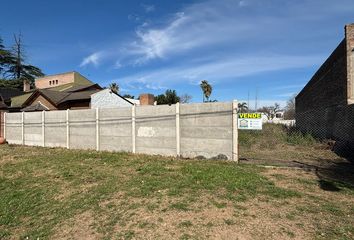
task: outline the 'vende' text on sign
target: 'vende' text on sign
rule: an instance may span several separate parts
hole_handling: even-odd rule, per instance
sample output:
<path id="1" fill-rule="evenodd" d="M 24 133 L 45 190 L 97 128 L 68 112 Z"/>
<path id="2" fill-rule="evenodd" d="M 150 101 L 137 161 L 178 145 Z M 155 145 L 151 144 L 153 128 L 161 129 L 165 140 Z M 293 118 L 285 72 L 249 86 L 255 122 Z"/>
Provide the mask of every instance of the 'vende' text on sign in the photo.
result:
<path id="1" fill-rule="evenodd" d="M 239 129 L 256 130 L 262 130 L 262 114 L 260 113 L 239 113 L 238 116 L 238 127 Z"/>

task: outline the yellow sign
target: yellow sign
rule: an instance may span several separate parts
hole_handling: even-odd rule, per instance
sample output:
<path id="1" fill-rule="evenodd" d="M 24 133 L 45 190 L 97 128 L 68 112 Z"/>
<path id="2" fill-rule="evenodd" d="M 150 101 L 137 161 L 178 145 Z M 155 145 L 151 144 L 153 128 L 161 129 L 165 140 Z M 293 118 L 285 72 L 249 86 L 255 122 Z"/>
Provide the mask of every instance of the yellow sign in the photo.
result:
<path id="1" fill-rule="evenodd" d="M 245 119 L 260 119 L 262 118 L 262 114 L 260 113 L 239 113 L 238 116 L 238 118 Z"/>

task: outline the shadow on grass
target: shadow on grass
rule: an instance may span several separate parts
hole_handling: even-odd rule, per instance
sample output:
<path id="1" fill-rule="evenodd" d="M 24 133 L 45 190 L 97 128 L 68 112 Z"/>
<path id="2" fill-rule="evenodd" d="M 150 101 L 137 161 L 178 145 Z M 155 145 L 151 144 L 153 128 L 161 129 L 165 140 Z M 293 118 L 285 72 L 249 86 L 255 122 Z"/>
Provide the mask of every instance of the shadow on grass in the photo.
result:
<path id="1" fill-rule="evenodd" d="M 354 164 L 349 161 L 347 162 L 335 163 L 331 165 L 325 167 L 321 167 L 309 164 L 298 162 L 297 163 L 302 166 L 303 169 L 308 170 L 315 170 L 315 173 L 318 178 L 319 187 L 323 190 L 328 191 L 334 191 L 332 192 L 340 191 L 344 188 L 354 190 Z"/>

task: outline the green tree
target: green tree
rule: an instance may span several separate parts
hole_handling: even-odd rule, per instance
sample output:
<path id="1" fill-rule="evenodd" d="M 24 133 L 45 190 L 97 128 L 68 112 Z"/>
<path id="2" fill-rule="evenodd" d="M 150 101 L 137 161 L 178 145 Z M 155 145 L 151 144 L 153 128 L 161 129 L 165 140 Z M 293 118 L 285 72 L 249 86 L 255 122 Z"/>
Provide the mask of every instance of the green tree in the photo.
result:
<path id="1" fill-rule="evenodd" d="M 119 93 L 119 85 L 116 83 L 113 83 L 109 84 L 109 89 L 113 92 L 117 94 Z"/>
<path id="2" fill-rule="evenodd" d="M 123 95 L 124 98 L 128 98 L 133 99 L 135 98 L 135 96 L 128 94 Z"/>
<path id="3" fill-rule="evenodd" d="M 209 98 L 212 92 L 212 87 L 208 82 L 207 80 L 202 80 L 200 84 L 201 90 L 202 88 L 203 96 L 203 102 L 208 102 L 209 100 Z"/>
<path id="4" fill-rule="evenodd" d="M 3 75 L 5 71 L 5 70 L 8 66 L 9 63 L 11 59 L 11 52 L 7 50 L 3 44 L 3 41 L 1 37 L 0 38 L 0 74 Z"/>
<path id="5" fill-rule="evenodd" d="M 25 59 L 24 49 L 22 41 L 22 36 L 20 33 L 18 36 L 14 35 L 14 38 L 15 42 L 12 49 L 11 54 L 11 55 L 6 61 L 7 67 L 5 72 L 5 76 L 14 79 L 19 79 L 21 80 L 26 79 L 30 81 L 33 85 L 35 77 L 39 77 L 44 76 L 43 72 L 39 68 L 32 65 L 25 64 Z"/>
<path id="6" fill-rule="evenodd" d="M 177 95 L 176 90 L 167 89 L 169 90 L 166 90 L 165 94 L 161 94 L 156 96 L 155 99 L 158 105 L 167 104 L 175 104 L 180 101 L 180 99 Z"/>

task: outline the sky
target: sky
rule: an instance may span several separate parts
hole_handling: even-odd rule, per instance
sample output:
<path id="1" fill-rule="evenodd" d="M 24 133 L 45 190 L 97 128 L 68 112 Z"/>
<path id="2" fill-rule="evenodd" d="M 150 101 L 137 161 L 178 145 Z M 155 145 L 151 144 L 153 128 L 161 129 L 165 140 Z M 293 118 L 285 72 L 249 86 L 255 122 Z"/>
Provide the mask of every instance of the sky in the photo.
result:
<path id="1" fill-rule="evenodd" d="M 6 0 L 1 3 L 2 10 L 0 17 L 0 35 L 8 47 L 13 43 L 13 34 L 21 32 L 26 49 L 27 62 L 41 68 L 46 75 L 72 71 L 76 71 L 104 87 L 113 82 L 119 83 L 121 94 L 130 94 L 137 97 L 140 93 L 160 94 L 169 89 L 175 89 L 179 95 L 188 94 L 192 96 L 192 102 L 202 102 L 202 93 L 199 86 L 200 80 L 207 80 L 213 85 L 212 100 L 225 101 L 236 100 L 250 102 L 250 109 L 254 108 L 256 96 L 258 106 L 271 105 L 276 102 L 284 106 L 287 100 L 299 92 L 344 37 L 344 25 L 354 22 L 354 0 L 218 0 L 178 1 L 166 0 L 154 1 L 132 0 L 126 1 L 104 0 L 62 0 L 58 1 L 38 0 L 20 0 L 15 2 Z"/>

